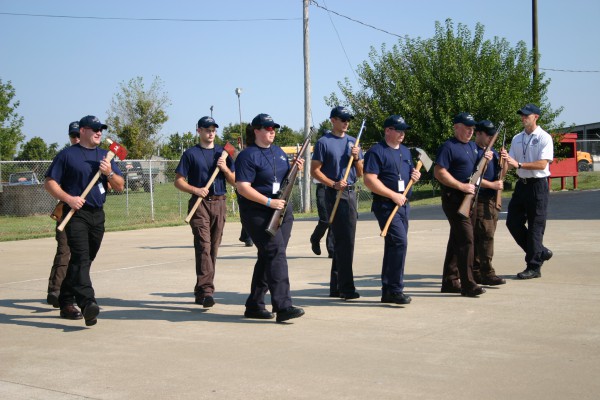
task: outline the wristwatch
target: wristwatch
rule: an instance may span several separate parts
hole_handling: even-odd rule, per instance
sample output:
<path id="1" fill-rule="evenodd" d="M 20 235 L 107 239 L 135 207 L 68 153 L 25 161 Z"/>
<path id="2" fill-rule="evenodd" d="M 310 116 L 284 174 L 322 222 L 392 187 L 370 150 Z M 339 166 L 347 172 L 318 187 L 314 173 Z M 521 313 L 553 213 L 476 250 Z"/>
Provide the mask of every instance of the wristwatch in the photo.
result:
<path id="1" fill-rule="evenodd" d="M 518 165 L 518 169 L 521 169 L 522 167 L 522 163 L 519 162 Z"/>
<path id="2" fill-rule="evenodd" d="M 109 175 L 107 175 L 107 179 L 111 179 L 114 174 L 114 171 L 111 171 Z"/>

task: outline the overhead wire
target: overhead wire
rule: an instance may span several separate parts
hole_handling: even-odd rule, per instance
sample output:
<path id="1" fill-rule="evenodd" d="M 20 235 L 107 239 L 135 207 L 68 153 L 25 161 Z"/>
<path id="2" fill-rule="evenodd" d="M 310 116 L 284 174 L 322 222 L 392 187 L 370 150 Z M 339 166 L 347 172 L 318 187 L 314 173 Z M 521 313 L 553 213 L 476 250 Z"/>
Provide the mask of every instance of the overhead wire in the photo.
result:
<path id="1" fill-rule="evenodd" d="M 55 18 L 78 19 L 109 20 L 134 21 L 150 21 L 154 22 L 158 21 L 173 22 L 245 22 L 268 21 L 293 21 L 300 20 L 303 18 L 258 18 L 236 19 L 202 19 L 180 18 L 146 18 L 124 17 L 112 17 L 90 16 L 59 15 L 43 14 L 17 13 L 0 12 L 0 15 L 21 16 L 32 17 Z"/>

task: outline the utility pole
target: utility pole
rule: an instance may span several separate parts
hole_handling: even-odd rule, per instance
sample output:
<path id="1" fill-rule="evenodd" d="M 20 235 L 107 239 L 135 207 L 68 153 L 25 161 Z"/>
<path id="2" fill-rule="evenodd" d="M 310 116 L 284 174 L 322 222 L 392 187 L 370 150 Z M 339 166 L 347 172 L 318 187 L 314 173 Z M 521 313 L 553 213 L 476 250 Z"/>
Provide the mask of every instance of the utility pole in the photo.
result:
<path id="1" fill-rule="evenodd" d="M 535 82 L 539 74 L 539 52 L 538 45 L 537 8 L 537 0 L 532 0 L 532 41 L 534 60 L 533 80 Z"/>
<path id="2" fill-rule="evenodd" d="M 309 0 L 303 0 L 303 34 L 304 74 L 304 104 L 305 108 L 304 113 L 304 135 L 305 139 L 309 135 L 311 120 L 311 104 L 310 81 L 310 62 L 309 39 L 309 20 L 308 16 L 309 10 Z M 310 172 L 311 150 L 311 146 L 309 145 L 302 156 L 305 160 L 304 169 L 304 175 L 303 190 L 305 195 L 303 197 L 303 210 L 306 214 L 311 211 L 311 198 L 310 191 L 311 185 Z"/>

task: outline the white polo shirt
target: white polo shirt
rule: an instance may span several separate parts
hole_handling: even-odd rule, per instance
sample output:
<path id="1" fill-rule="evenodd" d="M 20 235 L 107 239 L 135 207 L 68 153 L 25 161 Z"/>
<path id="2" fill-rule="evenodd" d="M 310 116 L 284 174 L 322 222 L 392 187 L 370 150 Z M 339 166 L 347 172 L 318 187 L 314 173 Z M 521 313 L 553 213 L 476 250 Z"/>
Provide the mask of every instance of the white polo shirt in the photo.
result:
<path id="1" fill-rule="evenodd" d="M 533 170 L 517 169 L 517 175 L 521 178 L 542 178 L 550 176 L 549 166 L 554 157 L 552 136 L 538 126 L 530 135 L 523 131 L 513 137 L 509 153 L 510 157 L 521 163 L 525 163 L 534 162 L 540 160 L 548 160 L 548 163 L 543 170 Z"/>

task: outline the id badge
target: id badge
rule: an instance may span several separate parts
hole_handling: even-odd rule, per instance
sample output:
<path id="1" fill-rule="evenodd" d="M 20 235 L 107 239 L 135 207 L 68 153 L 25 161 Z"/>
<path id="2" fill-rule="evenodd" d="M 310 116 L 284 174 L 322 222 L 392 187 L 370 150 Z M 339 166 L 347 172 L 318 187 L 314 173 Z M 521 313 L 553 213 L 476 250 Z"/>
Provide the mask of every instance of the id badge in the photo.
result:
<path id="1" fill-rule="evenodd" d="M 278 182 L 274 182 L 273 184 L 273 188 L 272 192 L 273 194 L 277 194 L 279 192 L 280 188 L 280 183 Z"/>
<path id="2" fill-rule="evenodd" d="M 404 181 L 401 179 L 399 179 L 398 182 L 398 192 L 404 192 L 405 188 Z"/>
<path id="3" fill-rule="evenodd" d="M 102 183 L 98 183 L 98 187 L 100 192 L 100 194 L 104 194 L 105 192 L 105 191 L 104 187 Z"/>

